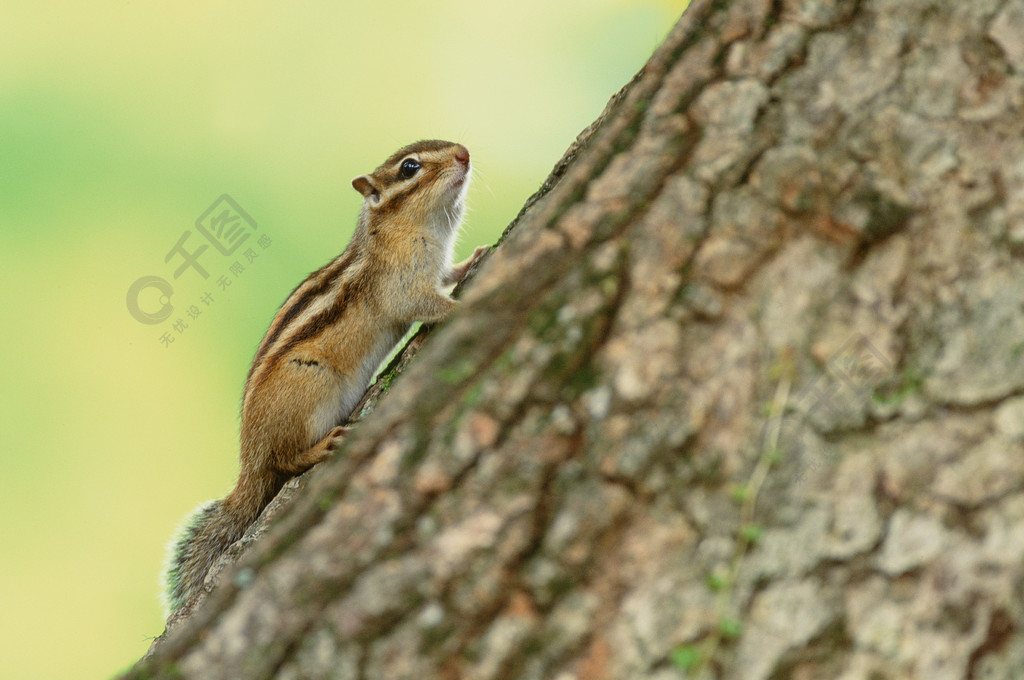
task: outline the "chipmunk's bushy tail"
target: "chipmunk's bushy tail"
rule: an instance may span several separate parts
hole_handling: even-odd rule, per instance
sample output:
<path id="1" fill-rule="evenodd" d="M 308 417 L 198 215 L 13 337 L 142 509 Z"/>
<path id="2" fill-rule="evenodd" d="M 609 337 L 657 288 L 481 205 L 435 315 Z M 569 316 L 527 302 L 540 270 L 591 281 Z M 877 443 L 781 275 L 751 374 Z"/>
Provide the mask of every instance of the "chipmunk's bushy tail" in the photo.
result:
<path id="1" fill-rule="evenodd" d="M 164 577 L 164 603 L 168 613 L 172 613 L 193 599 L 201 590 L 207 574 L 214 563 L 234 542 L 241 538 L 247 528 L 256 518 L 250 509 L 229 503 L 224 500 L 208 501 L 189 516 L 175 540 L 170 546 Z"/>

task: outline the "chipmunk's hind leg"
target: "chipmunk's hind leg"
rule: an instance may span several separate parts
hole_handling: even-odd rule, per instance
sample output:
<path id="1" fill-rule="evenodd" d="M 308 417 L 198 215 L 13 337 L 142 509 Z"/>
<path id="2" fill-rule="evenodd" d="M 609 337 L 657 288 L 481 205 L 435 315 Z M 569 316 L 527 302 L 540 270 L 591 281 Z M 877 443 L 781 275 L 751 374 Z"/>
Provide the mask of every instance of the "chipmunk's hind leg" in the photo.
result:
<path id="1" fill-rule="evenodd" d="M 296 475 L 301 473 L 324 460 L 339 447 L 345 436 L 351 428 L 347 426 L 336 426 L 325 437 L 308 449 L 288 461 L 287 465 L 281 471 L 289 474 Z"/>

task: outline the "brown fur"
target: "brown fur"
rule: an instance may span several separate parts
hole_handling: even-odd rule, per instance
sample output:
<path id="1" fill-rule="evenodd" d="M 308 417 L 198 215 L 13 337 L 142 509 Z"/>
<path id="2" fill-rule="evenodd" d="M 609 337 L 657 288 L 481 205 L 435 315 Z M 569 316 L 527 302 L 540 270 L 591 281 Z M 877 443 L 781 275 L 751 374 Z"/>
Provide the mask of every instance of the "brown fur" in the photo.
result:
<path id="1" fill-rule="evenodd" d="M 456 304 L 441 288 L 461 278 L 482 249 L 453 269 L 450 263 L 455 234 L 461 220 L 465 187 L 469 178 L 469 155 L 464 146 L 438 140 L 421 141 L 398 150 L 371 174 L 358 177 L 351 184 L 365 197 L 356 231 L 344 252 L 298 285 L 279 309 L 258 349 L 245 383 L 241 419 L 240 475 L 234 490 L 215 506 L 208 506 L 180 541 L 168 574 L 171 607 L 177 608 L 197 596 L 210 565 L 252 523 L 285 482 L 330 455 L 345 434 L 343 424 L 381 361 L 415 321 L 436 322 L 449 316 Z M 412 158 L 422 165 L 408 180 L 399 175 L 403 161 Z"/>

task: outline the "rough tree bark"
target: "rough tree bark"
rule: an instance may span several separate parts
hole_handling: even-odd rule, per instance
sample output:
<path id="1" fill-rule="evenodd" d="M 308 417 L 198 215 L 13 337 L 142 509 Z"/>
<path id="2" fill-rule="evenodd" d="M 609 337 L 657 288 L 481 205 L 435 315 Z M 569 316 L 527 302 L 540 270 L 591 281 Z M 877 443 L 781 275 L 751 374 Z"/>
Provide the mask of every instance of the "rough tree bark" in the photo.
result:
<path id="1" fill-rule="evenodd" d="M 1024 672 L 1024 60 L 1024 0 L 744 0 L 709 2 L 697 0 L 646 66 L 575 143 L 464 291 L 459 315 L 404 355 L 369 399 L 390 387 L 338 457 L 289 485 L 258 528 L 224 563 L 206 602 L 172 626 L 130 678 L 681 678 L 1020 678 Z"/>

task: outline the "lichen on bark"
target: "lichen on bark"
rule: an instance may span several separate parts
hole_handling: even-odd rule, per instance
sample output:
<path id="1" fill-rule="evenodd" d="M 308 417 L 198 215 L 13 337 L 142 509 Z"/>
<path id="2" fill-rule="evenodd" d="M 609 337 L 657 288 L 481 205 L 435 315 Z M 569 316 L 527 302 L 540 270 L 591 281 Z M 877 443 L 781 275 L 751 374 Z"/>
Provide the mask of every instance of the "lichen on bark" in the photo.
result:
<path id="1" fill-rule="evenodd" d="M 289 486 L 293 496 L 219 578 L 207 601 L 176 626 L 128 677 L 475 678 L 678 678 L 701 668 L 704 678 L 1016 678 L 1024 664 L 1024 311 L 1024 50 L 1024 3 L 1014 0 L 961 3 L 897 0 L 697 0 L 646 65 L 578 139 L 463 290 L 459 314 L 396 359 L 385 396 L 372 391 L 360 424 L 339 456 Z"/>

